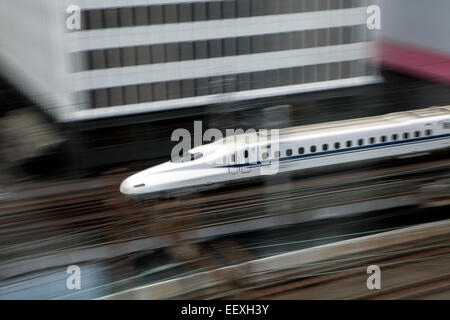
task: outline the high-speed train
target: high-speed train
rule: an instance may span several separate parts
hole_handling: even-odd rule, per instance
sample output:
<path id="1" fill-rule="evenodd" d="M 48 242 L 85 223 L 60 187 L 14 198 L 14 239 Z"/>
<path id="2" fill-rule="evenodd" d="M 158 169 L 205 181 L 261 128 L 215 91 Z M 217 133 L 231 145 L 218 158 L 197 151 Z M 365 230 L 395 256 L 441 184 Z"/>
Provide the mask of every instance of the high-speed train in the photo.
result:
<path id="1" fill-rule="evenodd" d="M 248 179 L 263 175 L 270 175 L 283 172 L 315 168 L 351 162 L 428 153 L 450 147 L 450 105 L 389 114 L 378 116 L 287 128 L 278 131 L 250 132 L 226 137 L 217 141 L 191 149 L 187 155 L 137 173 L 123 181 L 120 187 L 121 193 L 132 198 L 141 200 L 153 198 L 167 197 L 213 187 L 233 180 Z"/>

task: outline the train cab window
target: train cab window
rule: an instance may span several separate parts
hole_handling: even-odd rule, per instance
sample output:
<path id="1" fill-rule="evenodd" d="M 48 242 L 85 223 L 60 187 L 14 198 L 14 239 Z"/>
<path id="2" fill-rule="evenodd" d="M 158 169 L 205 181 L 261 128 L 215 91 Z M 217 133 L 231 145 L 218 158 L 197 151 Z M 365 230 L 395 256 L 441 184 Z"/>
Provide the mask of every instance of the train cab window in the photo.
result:
<path id="1" fill-rule="evenodd" d="M 370 144 L 375 144 L 376 141 L 375 137 L 371 137 L 369 140 Z"/>
<path id="2" fill-rule="evenodd" d="M 194 160 L 195 160 L 199 159 L 203 157 L 203 154 L 198 152 L 197 153 L 191 154 L 191 161 Z"/>
<path id="3" fill-rule="evenodd" d="M 393 134 L 391 137 L 391 140 L 394 141 L 398 140 L 398 135 L 397 134 Z"/>
<path id="4" fill-rule="evenodd" d="M 293 153 L 292 149 L 287 149 L 286 152 L 286 156 L 292 156 Z"/>
<path id="5" fill-rule="evenodd" d="M 386 142 L 387 140 L 387 136 L 381 136 L 381 142 Z"/>
<path id="6" fill-rule="evenodd" d="M 314 153 L 315 151 L 316 153 L 317 147 L 316 146 L 311 146 L 310 151 Z"/>
<path id="7" fill-rule="evenodd" d="M 305 151 L 303 147 L 300 147 L 298 150 L 298 154 L 301 154 L 299 155 L 304 154 Z"/>
<path id="8" fill-rule="evenodd" d="M 415 131 L 414 135 L 417 139 L 418 138 L 421 136 L 421 132 L 419 131 Z"/>
<path id="9" fill-rule="evenodd" d="M 280 158 L 281 154 L 281 152 L 279 151 L 277 151 L 274 153 L 275 157 L 276 158 Z"/>
<path id="10" fill-rule="evenodd" d="M 403 133 L 403 139 L 409 139 L 409 134 L 410 133 L 407 132 Z"/>
<path id="11" fill-rule="evenodd" d="M 431 129 L 427 129 L 425 132 L 426 137 L 427 136 L 431 136 L 432 134 L 432 130 Z"/>
<path id="12" fill-rule="evenodd" d="M 359 139 L 358 142 L 359 147 L 360 146 L 364 145 L 364 139 Z"/>
<path id="13" fill-rule="evenodd" d="M 334 148 L 337 149 L 335 150 L 340 149 L 340 143 L 338 142 L 337 141 L 334 145 Z"/>
<path id="14" fill-rule="evenodd" d="M 347 142 L 346 140 L 346 145 L 348 148 L 352 147 L 352 141 L 348 140 Z"/>
<path id="15" fill-rule="evenodd" d="M 269 158 L 269 154 L 266 152 L 265 151 L 262 155 L 262 159 L 265 160 Z"/>
<path id="16" fill-rule="evenodd" d="M 328 144 L 323 144 L 322 149 L 323 151 L 327 151 L 328 149 Z"/>

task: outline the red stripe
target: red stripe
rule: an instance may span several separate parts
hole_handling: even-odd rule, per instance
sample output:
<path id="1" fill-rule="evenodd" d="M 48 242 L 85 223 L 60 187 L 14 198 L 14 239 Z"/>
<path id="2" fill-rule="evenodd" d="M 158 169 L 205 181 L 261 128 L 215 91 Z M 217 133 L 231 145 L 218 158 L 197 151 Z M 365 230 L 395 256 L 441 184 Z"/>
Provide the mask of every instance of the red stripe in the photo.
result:
<path id="1" fill-rule="evenodd" d="M 376 43 L 376 49 L 378 62 L 387 67 L 409 74 L 430 80 L 450 84 L 450 52 L 449 54 L 433 52 L 432 50 L 396 42 L 384 40 Z"/>

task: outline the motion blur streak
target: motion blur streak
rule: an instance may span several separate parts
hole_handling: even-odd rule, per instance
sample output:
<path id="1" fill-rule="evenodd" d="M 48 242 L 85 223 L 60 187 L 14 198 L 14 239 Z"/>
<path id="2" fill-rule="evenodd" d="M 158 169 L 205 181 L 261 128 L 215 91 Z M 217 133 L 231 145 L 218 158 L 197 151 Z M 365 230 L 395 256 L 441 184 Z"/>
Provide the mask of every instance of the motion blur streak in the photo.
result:
<path id="1" fill-rule="evenodd" d="M 450 135 L 450 37 L 450 3 L 445 0 L 150 0 L 0 0 L 0 299 L 450 299 L 449 281 Z M 381 272 L 381 286 L 367 286 L 375 272 Z"/>

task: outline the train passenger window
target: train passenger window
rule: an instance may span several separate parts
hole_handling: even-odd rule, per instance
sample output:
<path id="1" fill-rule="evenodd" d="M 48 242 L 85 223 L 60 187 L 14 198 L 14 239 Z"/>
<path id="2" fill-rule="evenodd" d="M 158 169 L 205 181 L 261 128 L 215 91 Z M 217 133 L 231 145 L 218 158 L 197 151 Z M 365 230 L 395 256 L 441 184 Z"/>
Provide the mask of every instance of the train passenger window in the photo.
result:
<path id="1" fill-rule="evenodd" d="M 293 152 L 292 149 L 287 149 L 286 152 L 287 157 L 288 156 L 292 156 Z"/>
<path id="2" fill-rule="evenodd" d="M 305 151 L 303 147 L 299 147 L 301 148 L 298 148 L 298 154 L 304 154 Z"/>
<path id="3" fill-rule="evenodd" d="M 387 140 L 387 136 L 381 136 L 381 142 L 386 142 Z"/>
<path id="4" fill-rule="evenodd" d="M 247 159 L 248 159 L 249 155 L 249 151 L 247 150 L 245 150 L 244 153 L 244 158 Z"/>
<path id="5" fill-rule="evenodd" d="M 427 129 L 425 132 L 426 137 L 427 136 L 431 136 L 432 134 L 432 130 L 431 129 Z"/>
<path id="6" fill-rule="evenodd" d="M 269 156 L 267 152 L 264 152 L 262 155 L 262 159 L 264 160 L 268 159 Z"/>
<path id="7" fill-rule="evenodd" d="M 443 124 L 443 128 L 446 129 L 450 129 L 450 122 L 444 122 Z"/>
<path id="8" fill-rule="evenodd" d="M 352 141 L 348 140 L 347 142 L 346 140 L 346 146 L 348 147 L 352 147 Z"/>
<path id="9" fill-rule="evenodd" d="M 316 152 L 317 148 L 316 146 L 311 146 L 310 150 L 312 151 L 310 152 Z"/>
<path id="10" fill-rule="evenodd" d="M 231 157 L 231 162 L 234 163 L 236 162 L 236 154 L 232 154 Z"/>
<path id="11" fill-rule="evenodd" d="M 398 140 L 398 135 L 397 134 L 393 134 L 391 137 L 391 140 L 394 141 Z"/>
<path id="12" fill-rule="evenodd" d="M 334 145 L 334 148 L 337 149 L 335 150 L 340 149 L 340 143 L 338 142 L 337 141 Z"/>
<path id="13" fill-rule="evenodd" d="M 364 144 L 364 139 L 359 139 L 358 141 L 358 145 L 361 146 Z"/>
<path id="14" fill-rule="evenodd" d="M 281 154 L 281 152 L 280 151 L 276 151 L 274 155 L 275 155 L 275 158 L 280 158 Z"/>
<path id="15" fill-rule="evenodd" d="M 403 139 L 409 139 L 409 134 L 410 133 L 407 132 L 403 133 Z"/>
<path id="16" fill-rule="evenodd" d="M 375 144 L 376 141 L 375 137 L 371 137 L 369 140 L 370 144 Z"/>
<path id="17" fill-rule="evenodd" d="M 322 151 L 327 151 L 328 149 L 328 144 L 323 144 L 322 149 L 324 150 Z"/>
<path id="18" fill-rule="evenodd" d="M 419 131 L 415 131 L 414 135 L 417 139 L 418 138 L 421 136 L 421 132 Z"/>

